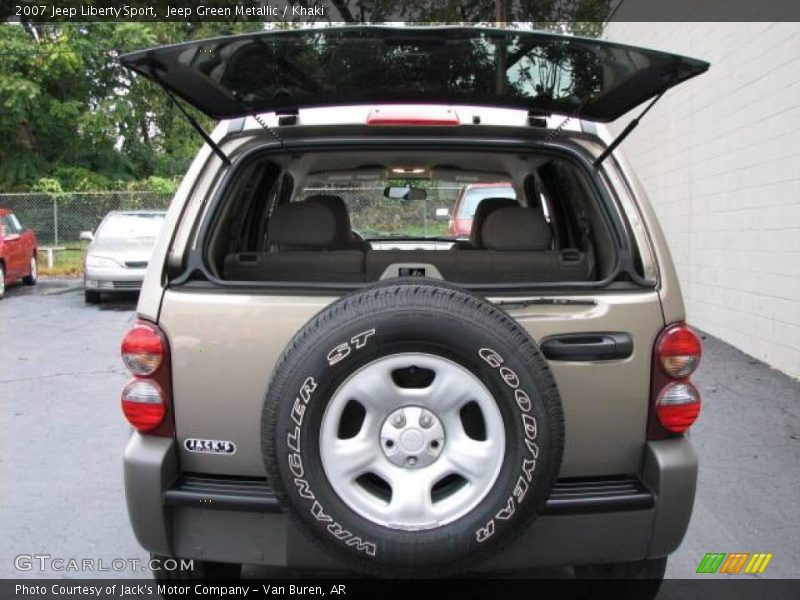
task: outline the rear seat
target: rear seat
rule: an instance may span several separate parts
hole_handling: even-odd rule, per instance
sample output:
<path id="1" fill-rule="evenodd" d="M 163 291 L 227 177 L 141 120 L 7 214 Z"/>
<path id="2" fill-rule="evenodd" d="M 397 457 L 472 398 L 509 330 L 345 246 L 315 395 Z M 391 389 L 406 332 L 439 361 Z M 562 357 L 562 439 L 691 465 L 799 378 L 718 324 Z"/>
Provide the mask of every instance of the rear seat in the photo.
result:
<path id="1" fill-rule="evenodd" d="M 344 249 L 367 251 L 369 247 L 368 243 L 356 236 L 353 232 L 350 218 L 346 203 L 341 196 L 329 194 L 315 194 L 305 198 L 304 202 L 322 204 L 328 207 L 333 213 L 337 223 L 336 245 L 333 249 L 341 250 Z"/>
<path id="2" fill-rule="evenodd" d="M 336 249 L 351 247 L 351 240 L 343 238 L 343 229 L 333 210 L 323 202 L 296 202 L 278 206 L 269 221 L 268 232 L 270 251 L 265 253 L 249 252 L 231 254 L 225 257 L 224 274 L 226 279 L 244 281 L 300 281 L 323 282 L 364 282 L 364 253 L 357 249 Z"/>
<path id="3" fill-rule="evenodd" d="M 541 210 L 519 207 L 510 207 L 497 210 L 488 215 L 483 225 L 481 236 L 481 242 L 486 251 L 468 253 L 468 260 L 472 261 L 481 281 L 489 283 L 512 282 L 538 282 L 583 281 L 589 280 L 593 271 L 590 261 L 586 254 L 575 249 L 553 250 L 550 228 Z"/>
<path id="4" fill-rule="evenodd" d="M 535 282 L 580 281 L 589 279 L 592 271 L 586 254 L 576 250 L 560 251 L 551 250 L 551 232 L 540 211 L 517 206 L 505 206 L 492 211 L 483 221 L 479 238 L 482 248 L 467 252 L 428 251 L 369 251 L 366 256 L 366 280 L 378 280 L 389 266 L 397 263 L 426 264 L 434 265 L 446 280 L 461 283 L 512 283 Z"/>
<path id="5" fill-rule="evenodd" d="M 493 212 L 502 208 L 515 207 L 520 206 L 515 199 L 499 198 L 487 198 L 480 202 L 477 207 L 473 216 L 472 226 L 468 242 L 462 239 L 454 243 L 452 250 L 459 250 L 464 249 L 466 250 L 483 249 L 484 247 L 481 239 L 483 226 L 486 219 Z"/>
<path id="6" fill-rule="evenodd" d="M 352 238 L 342 239 L 345 229 L 341 225 L 341 220 L 326 202 L 297 202 L 277 207 L 268 225 L 270 252 L 247 252 L 228 255 L 225 260 L 224 271 L 226 279 L 245 281 L 296 281 L 353 283 L 378 280 L 392 265 L 407 265 L 413 274 L 431 264 L 445 280 L 460 283 L 527 283 L 590 280 L 592 267 L 586 254 L 573 249 L 562 251 L 551 250 L 551 231 L 540 211 L 518 206 L 503 206 L 491 211 L 482 221 L 479 238 L 481 246 L 470 251 L 424 250 L 377 250 L 337 249 L 352 247 Z M 436 274 L 432 269 L 426 275 Z"/>

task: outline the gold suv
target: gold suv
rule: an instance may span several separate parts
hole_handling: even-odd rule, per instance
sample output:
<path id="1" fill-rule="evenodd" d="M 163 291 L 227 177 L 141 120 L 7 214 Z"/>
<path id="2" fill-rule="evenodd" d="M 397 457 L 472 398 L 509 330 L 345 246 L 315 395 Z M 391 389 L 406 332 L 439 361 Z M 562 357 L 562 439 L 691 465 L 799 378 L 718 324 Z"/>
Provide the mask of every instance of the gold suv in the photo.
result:
<path id="1" fill-rule="evenodd" d="M 194 559 L 195 574 L 236 576 L 244 563 L 406 577 L 574 564 L 577 576 L 663 577 L 667 556 L 679 546 L 691 516 L 698 460 L 686 434 L 700 411 L 700 397 L 689 379 L 702 354 L 698 338 L 685 324 L 684 307 L 669 250 L 644 192 L 616 148 L 638 119 L 613 140 L 603 125 L 646 102 L 645 111 L 668 89 L 707 70 L 707 62 L 603 41 L 525 31 L 474 28 L 344 27 L 250 34 L 145 50 L 121 58 L 129 69 L 160 84 L 179 107 L 187 103 L 219 120 L 176 192 L 145 277 L 136 322 L 122 342 L 122 356 L 133 377 L 122 393 L 122 410 L 134 428 L 125 456 L 125 481 L 131 524 L 141 544 L 154 555 Z M 453 209 L 466 186 L 494 188 L 504 192 L 477 202 L 469 231 L 450 230 Z"/>

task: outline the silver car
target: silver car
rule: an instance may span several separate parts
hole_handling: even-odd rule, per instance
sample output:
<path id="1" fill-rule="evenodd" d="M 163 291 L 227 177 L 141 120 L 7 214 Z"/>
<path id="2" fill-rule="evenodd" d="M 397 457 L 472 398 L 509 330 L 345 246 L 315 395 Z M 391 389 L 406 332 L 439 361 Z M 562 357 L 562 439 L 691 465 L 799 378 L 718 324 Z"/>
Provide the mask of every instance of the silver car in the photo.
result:
<path id="1" fill-rule="evenodd" d="M 82 231 L 81 238 L 91 240 L 84 259 L 84 279 L 85 299 L 88 304 L 100 302 L 102 293 L 138 291 L 141 287 L 153 248 L 164 222 L 165 211 L 137 210 L 135 211 L 113 211 L 108 213 L 94 233 Z"/>

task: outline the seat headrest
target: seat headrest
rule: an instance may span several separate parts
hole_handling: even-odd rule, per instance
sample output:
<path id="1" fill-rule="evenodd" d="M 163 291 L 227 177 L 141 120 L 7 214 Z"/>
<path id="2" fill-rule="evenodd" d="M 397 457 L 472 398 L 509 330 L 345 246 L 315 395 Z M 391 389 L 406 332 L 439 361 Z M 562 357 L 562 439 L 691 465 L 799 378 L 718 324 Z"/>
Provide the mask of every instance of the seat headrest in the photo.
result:
<path id="1" fill-rule="evenodd" d="M 502 251 L 541 251 L 550 249 L 552 235 L 541 211 L 534 209 L 517 206 L 502 208 L 494 211 L 485 219 L 481 233 L 483 246 L 488 249 Z"/>
<path id="2" fill-rule="evenodd" d="M 338 226 L 333 210 L 323 203 L 292 202 L 277 207 L 271 217 L 268 224 L 268 239 L 270 245 L 297 247 L 325 248 L 334 245 L 337 241 Z"/>
<path id="3" fill-rule="evenodd" d="M 482 200 L 478 205 L 473 217 L 472 227 L 470 233 L 470 245 L 476 248 L 483 248 L 482 235 L 482 230 L 486 217 L 494 211 L 502 208 L 515 207 L 519 206 L 518 202 L 512 199 L 499 197 L 493 197 Z"/>
<path id="4" fill-rule="evenodd" d="M 337 222 L 337 241 L 343 242 L 349 240 L 352 235 L 352 228 L 348 209 L 345 202 L 342 197 L 330 194 L 317 194 L 306 197 L 305 202 L 316 203 L 325 205 L 332 211 Z"/>

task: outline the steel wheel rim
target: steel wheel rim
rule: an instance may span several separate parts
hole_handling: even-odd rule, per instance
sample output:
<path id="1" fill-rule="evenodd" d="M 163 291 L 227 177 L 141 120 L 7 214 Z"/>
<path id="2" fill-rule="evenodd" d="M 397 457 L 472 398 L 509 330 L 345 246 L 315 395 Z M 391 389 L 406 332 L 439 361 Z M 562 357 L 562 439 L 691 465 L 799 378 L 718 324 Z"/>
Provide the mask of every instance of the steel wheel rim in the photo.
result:
<path id="1" fill-rule="evenodd" d="M 5 288 L 5 273 L 4 269 L 1 265 L 0 268 L 0 295 L 4 294 Z"/>
<path id="2" fill-rule="evenodd" d="M 422 353 L 403 353 L 383 357 L 369 363 L 348 377 L 333 394 L 323 416 L 320 431 L 320 454 L 324 470 L 333 489 L 344 503 L 367 520 L 392 529 L 410 531 L 436 528 L 453 522 L 467 514 L 484 499 L 494 486 L 502 466 L 505 453 L 505 432 L 502 415 L 496 401 L 483 383 L 466 368 L 444 357 Z M 411 367 L 433 373 L 432 381 L 423 387 L 403 387 L 396 382 L 391 373 L 408 373 Z M 363 408 L 363 420 L 355 433 L 342 431 L 348 409 L 353 410 L 353 402 Z M 483 422 L 483 436 L 476 435 L 476 426 L 467 427 L 464 416 L 467 405 L 474 422 Z"/>
<path id="3" fill-rule="evenodd" d="M 32 257 L 30 263 L 30 276 L 32 280 L 36 280 L 38 276 L 38 266 L 35 257 Z"/>

